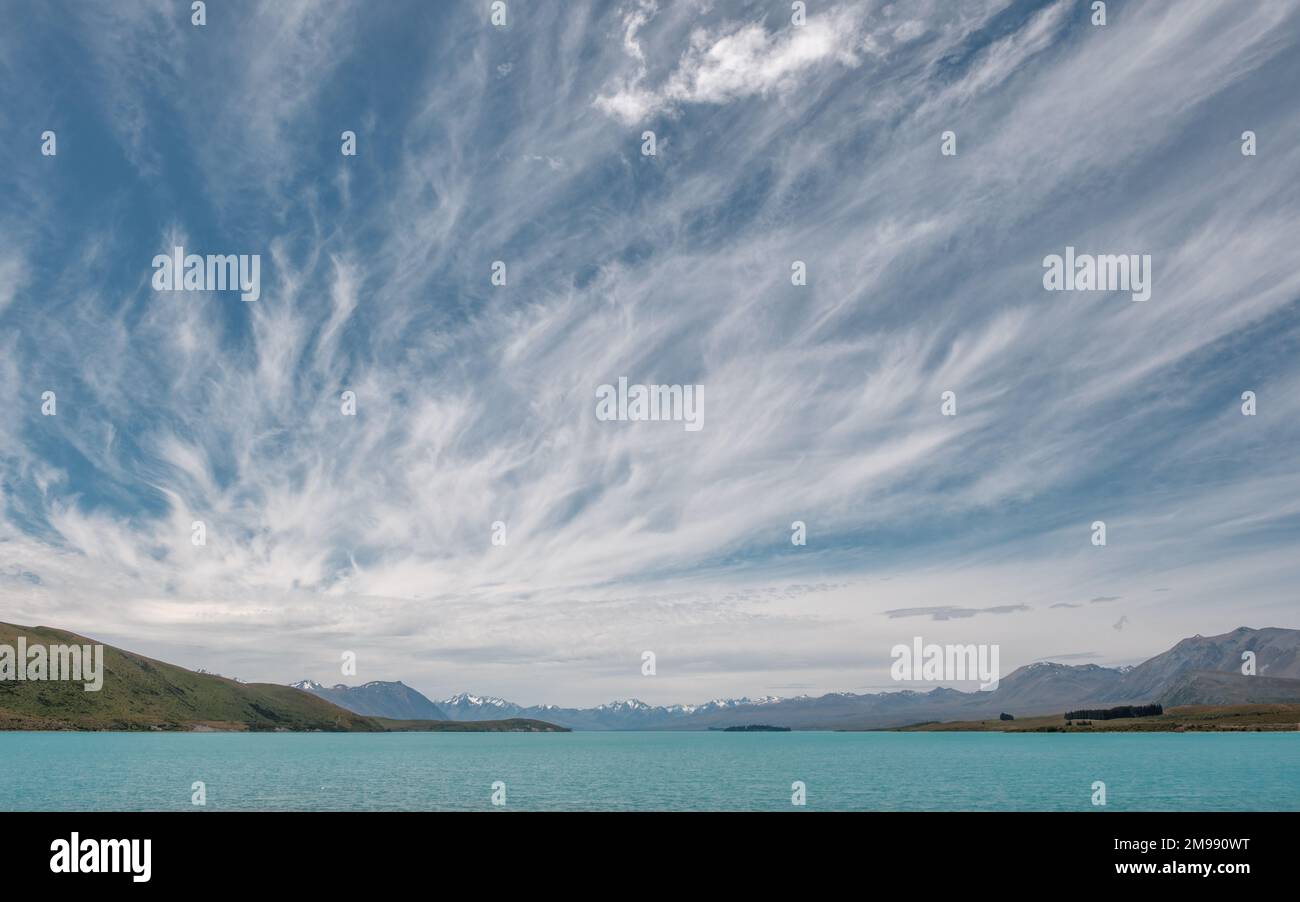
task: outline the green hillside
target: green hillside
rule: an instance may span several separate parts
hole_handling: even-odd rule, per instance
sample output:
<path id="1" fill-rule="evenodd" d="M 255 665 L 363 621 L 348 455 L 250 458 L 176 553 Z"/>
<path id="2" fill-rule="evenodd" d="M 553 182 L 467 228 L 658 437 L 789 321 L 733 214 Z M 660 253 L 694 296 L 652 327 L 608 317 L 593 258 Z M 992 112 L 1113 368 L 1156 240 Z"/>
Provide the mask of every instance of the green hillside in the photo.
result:
<path id="1" fill-rule="evenodd" d="M 305 691 L 278 684 L 243 683 L 216 675 L 197 673 L 104 644 L 102 689 L 88 693 L 81 682 L 0 680 L 0 730 L 145 730 L 332 731 L 545 732 L 565 730 L 541 721 L 521 719 L 467 723 L 443 721 L 402 721 L 359 716 Z M 0 623 L 0 644 L 16 647 L 19 635 L 32 645 L 95 645 L 95 641 L 63 630 Z"/>
<path id="2" fill-rule="evenodd" d="M 81 683 L 61 681 L 0 681 L 0 730 L 172 730 L 197 728 L 259 730 L 373 731 L 380 728 L 375 723 L 292 687 L 269 684 L 245 684 L 219 676 L 199 673 L 105 645 L 103 686 L 98 692 L 86 692 Z M 15 645 L 18 637 L 25 636 L 28 644 L 96 644 L 94 640 L 58 629 L 0 624 L 0 644 Z"/>

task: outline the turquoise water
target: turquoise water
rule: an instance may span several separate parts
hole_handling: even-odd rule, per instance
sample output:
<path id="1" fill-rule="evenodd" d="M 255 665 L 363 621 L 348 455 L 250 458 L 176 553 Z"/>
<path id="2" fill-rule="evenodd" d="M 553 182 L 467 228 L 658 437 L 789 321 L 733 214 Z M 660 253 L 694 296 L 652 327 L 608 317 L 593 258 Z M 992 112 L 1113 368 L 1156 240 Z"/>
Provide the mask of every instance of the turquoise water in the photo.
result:
<path id="1" fill-rule="evenodd" d="M 806 783 L 808 810 L 1092 810 L 1092 782 L 1105 781 L 1108 810 L 1300 810 L 1300 733 L 1062 735 L 1058 734 L 794 733 L 655 733 L 483 734 L 224 734 L 0 733 L 0 810 L 192 810 L 191 783 L 205 782 L 208 810 L 490 810 L 493 782 L 506 783 L 506 810 L 791 810 L 791 783 Z"/>

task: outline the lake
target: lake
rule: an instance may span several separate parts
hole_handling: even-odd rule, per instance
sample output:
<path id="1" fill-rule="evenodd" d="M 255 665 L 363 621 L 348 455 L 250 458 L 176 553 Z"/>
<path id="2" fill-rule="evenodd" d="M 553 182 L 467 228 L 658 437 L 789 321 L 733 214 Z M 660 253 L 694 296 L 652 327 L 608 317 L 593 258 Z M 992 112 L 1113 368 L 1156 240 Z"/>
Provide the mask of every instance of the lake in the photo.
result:
<path id="1" fill-rule="evenodd" d="M 0 810 L 193 810 L 191 785 L 203 781 L 209 810 L 489 810 L 495 781 L 505 782 L 506 810 L 791 810 L 792 782 L 803 781 L 809 810 L 1092 810 L 1093 781 L 1105 781 L 1108 810 L 1300 810 L 1300 733 L 1146 734 L 853 733 L 591 732 L 562 734 L 438 733 L 350 734 L 127 733 L 0 733 Z"/>

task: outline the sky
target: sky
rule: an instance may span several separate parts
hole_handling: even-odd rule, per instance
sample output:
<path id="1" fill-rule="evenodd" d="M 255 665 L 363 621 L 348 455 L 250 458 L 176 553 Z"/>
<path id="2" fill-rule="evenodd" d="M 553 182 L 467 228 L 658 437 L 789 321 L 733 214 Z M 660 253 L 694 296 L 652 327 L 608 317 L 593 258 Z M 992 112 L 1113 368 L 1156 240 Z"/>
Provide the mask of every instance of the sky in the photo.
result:
<path id="1" fill-rule="evenodd" d="M 155 657 L 257 682 L 401 680 L 437 699 L 465 690 L 531 704 L 591 705 L 631 696 L 654 703 L 888 689 L 895 643 L 997 643 L 1003 672 L 1034 661 L 1134 664 L 1190 635 L 1300 624 L 1300 363 L 1300 100 L 1300 3 L 1108 2 L 1105 26 L 1075 0 L 809 3 L 801 25 L 786 2 L 510 2 L 499 26 L 488 2 L 210 2 L 199 26 L 187 1 L 0 3 L 0 621 L 64 628 Z M 188 253 L 260 255 L 261 295 L 251 303 L 230 291 L 155 291 L 153 259 L 179 245 Z M 1077 253 L 1151 255 L 1151 293 L 1044 290 L 1044 257 Z M 623 376 L 632 384 L 700 386 L 702 426 L 597 418 L 597 389 Z"/>

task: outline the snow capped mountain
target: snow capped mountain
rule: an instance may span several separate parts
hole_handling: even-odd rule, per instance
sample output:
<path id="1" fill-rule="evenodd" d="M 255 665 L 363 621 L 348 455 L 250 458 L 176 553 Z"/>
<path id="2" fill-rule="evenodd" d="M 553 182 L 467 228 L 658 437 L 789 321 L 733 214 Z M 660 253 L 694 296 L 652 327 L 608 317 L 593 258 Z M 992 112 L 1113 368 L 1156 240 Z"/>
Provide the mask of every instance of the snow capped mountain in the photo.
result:
<path id="1" fill-rule="evenodd" d="M 743 706 L 753 706 L 770 704 L 782 701 L 781 697 L 771 696 L 765 696 L 757 699 L 751 699 L 747 697 L 743 697 L 736 699 L 716 699 L 698 707 L 698 710 L 721 710 Z"/>
<path id="2" fill-rule="evenodd" d="M 437 702 L 439 707 L 446 713 L 449 719 L 456 721 L 471 721 L 492 720 L 518 716 L 523 708 L 507 700 L 490 696 L 480 696 L 463 692 Z"/>
<path id="3" fill-rule="evenodd" d="M 668 706 L 662 710 L 675 714 L 691 714 L 725 710 L 743 706 L 758 706 L 776 703 L 784 700 L 780 697 L 772 696 L 766 696 L 756 699 L 746 697 L 727 699 L 715 699 L 705 703 L 695 705 L 687 704 L 680 704 Z"/>
<path id="4" fill-rule="evenodd" d="M 310 679 L 305 679 L 290 685 L 294 688 L 307 691 L 316 691 L 326 689 L 322 684 Z"/>
<path id="5" fill-rule="evenodd" d="M 589 708 L 567 708 L 551 704 L 544 704 L 525 707 L 501 698 L 463 692 L 439 701 L 438 705 L 454 721 L 473 721 L 514 717 L 525 717 L 543 720 L 573 729 L 602 730 L 671 728 L 682 725 L 686 719 L 694 716 L 772 704 L 781 701 L 778 697 L 717 699 L 701 704 L 652 705 L 636 698 L 616 700 Z"/>
<path id="6" fill-rule="evenodd" d="M 499 709 L 516 708 L 520 707 L 513 703 L 497 697 L 487 696 L 478 696 L 468 693 L 461 693 L 443 700 L 438 703 L 451 707 L 487 707 Z"/>
<path id="7" fill-rule="evenodd" d="M 513 704 L 501 698 L 487 696 L 485 697 L 476 696 L 468 693 L 462 693 L 445 700 L 447 704 L 453 705 L 466 704 L 476 706 L 509 707 Z"/>

